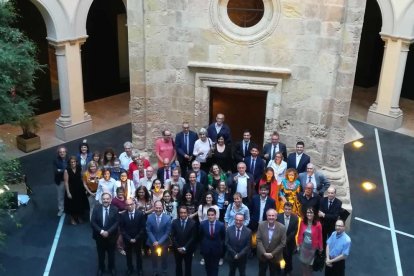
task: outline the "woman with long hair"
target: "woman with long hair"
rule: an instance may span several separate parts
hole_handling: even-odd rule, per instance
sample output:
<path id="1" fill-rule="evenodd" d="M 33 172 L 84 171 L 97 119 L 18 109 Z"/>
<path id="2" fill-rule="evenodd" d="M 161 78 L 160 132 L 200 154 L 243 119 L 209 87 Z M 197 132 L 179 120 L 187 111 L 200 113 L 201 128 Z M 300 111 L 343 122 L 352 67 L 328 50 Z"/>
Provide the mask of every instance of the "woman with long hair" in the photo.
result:
<path id="1" fill-rule="evenodd" d="M 162 188 L 162 184 L 160 180 L 159 179 L 155 179 L 153 182 L 152 188 L 151 191 L 152 202 L 161 201 L 163 197 L 164 189 Z"/>
<path id="2" fill-rule="evenodd" d="M 98 169 L 98 164 L 94 161 L 90 161 L 87 166 L 87 169 L 83 175 L 83 183 L 85 190 L 86 190 L 88 199 L 90 211 L 90 218 L 91 218 L 93 210 L 96 204 L 96 194 L 99 181 L 102 177 L 102 171 Z"/>
<path id="3" fill-rule="evenodd" d="M 208 186 L 207 188 L 206 186 L 206 190 L 212 190 L 216 189 L 220 181 L 226 181 L 227 177 L 225 173 L 223 171 L 217 164 L 213 164 L 210 169 L 210 171 L 207 177 L 208 181 L 207 180 Z"/>
<path id="4" fill-rule="evenodd" d="M 220 212 L 219 221 L 224 222 L 224 217 L 231 198 L 231 196 L 227 188 L 225 181 L 220 181 L 215 191 L 215 198 Z"/>
<path id="5" fill-rule="evenodd" d="M 153 203 L 151 199 L 151 196 L 149 192 L 145 186 L 141 186 L 136 189 L 135 194 L 135 200 L 137 209 L 143 212 L 146 216 L 152 213 L 153 211 Z"/>
<path id="6" fill-rule="evenodd" d="M 102 160 L 102 163 L 105 169 L 107 168 L 112 169 L 114 165 L 114 162 L 116 158 L 116 155 L 113 149 L 111 148 L 107 148 L 104 152 Z"/>
<path id="7" fill-rule="evenodd" d="M 232 153 L 230 145 L 226 145 L 224 136 L 220 133 L 217 137 L 216 143 L 214 146 L 212 161 L 218 165 L 223 171 L 227 173 L 231 173 L 233 168 L 233 164 Z"/>
<path id="8" fill-rule="evenodd" d="M 280 186 L 278 212 L 283 213 L 284 212 L 283 207 L 285 202 L 288 201 L 293 204 L 292 212 L 297 215 L 301 215 L 301 205 L 298 198 L 298 194 L 300 193 L 301 186 L 298 179 L 298 174 L 296 170 L 292 168 L 286 169 L 286 178 L 282 182 Z"/>
<path id="9" fill-rule="evenodd" d="M 297 238 L 297 243 L 299 254 L 299 259 L 302 264 L 302 275 L 307 276 L 312 275 L 312 267 L 316 249 L 321 253 L 323 249 L 322 232 L 322 227 L 319 221 L 318 215 L 316 211 L 312 208 L 307 208 L 303 219 L 300 224 L 298 233 Z"/>
<path id="10" fill-rule="evenodd" d="M 196 222 L 198 222 L 197 218 L 196 218 L 198 214 L 195 201 L 194 202 L 193 193 L 190 191 L 185 191 L 184 193 L 183 200 L 181 204 L 187 207 L 188 213 L 189 218 L 196 220 Z"/>
<path id="11" fill-rule="evenodd" d="M 134 198 L 135 196 L 135 191 L 136 189 L 134 183 L 129 179 L 128 178 L 127 173 L 128 172 L 124 171 L 120 174 L 120 178 L 117 182 L 116 180 L 116 187 L 122 187 L 124 190 L 126 199 Z"/>
<path id="12" fill-rule="evenodd" d="M 163 197 L 161 201 L 163 204 L 163 213 L 167 214 L 168 215 L 173 219 L 176 219 L 177 217 L 177 203 L 172 200 L 171 191 L 167 190 L 166 189 L 163 193 Z"/>
<path id="13" fill-rule="evenodd" d="M 280 186 L 275 177 L 274 171 L 273 168 L 269 167 L 267 168 L 266 168 L 260 180 L 259 179 L 258 190 L 258 194 L 262 185 L 268 185 L 269 189 L 269 196 L 276 201 L 276 210 L 278 210 L 279 204 L 279 186 Z"/>

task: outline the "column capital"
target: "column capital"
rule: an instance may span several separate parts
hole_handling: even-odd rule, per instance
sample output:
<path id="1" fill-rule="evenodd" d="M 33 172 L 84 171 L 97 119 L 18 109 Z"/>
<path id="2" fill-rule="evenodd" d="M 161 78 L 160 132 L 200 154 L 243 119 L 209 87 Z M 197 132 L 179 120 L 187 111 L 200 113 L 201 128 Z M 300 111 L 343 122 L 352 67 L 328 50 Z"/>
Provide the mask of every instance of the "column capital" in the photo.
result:
<path id="1" fill-rule="evenodd" d="M 389 34 L 381 32 L 380 33 L 381 39 L 386 42 L 390 40 L 395 42 L 399 40 L 401 40 L 404 45 L 408 46 L 413 43 L 414 43 L 414 37 L 406 37 Z"/>
<path id="2" fill-rule="evenodd" d="M 82 45 L 86 40 L 89 37 L 87 36 L 81 36 L 83 37 L 74 38 L 70 38 L 58 40 L 48 37 L 46 38 L 49 42 L 49 44 L 56 48 L 63 47 L 67 44 L 73 45 L 78 44 Z"/>

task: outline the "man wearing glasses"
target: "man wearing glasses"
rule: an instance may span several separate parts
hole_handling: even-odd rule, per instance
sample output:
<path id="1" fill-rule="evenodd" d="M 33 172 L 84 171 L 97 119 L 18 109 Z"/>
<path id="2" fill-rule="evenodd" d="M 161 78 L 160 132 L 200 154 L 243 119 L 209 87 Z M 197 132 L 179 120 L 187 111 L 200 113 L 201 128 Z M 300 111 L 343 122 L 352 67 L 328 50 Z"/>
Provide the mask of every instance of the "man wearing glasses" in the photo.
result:
<path id="1" fill-rule="evenodd" d="M 343 220 L 337 220 L 335 226 L 335 230 L 327 241 L 326 252 L 326 261 L 325 276 L 345 276 L 345 260 L 349 255 L 350 248 L 351 244 L 351 240 L 349 236 L 345 232 L 345 225 Z"/>
<path id="2" fill-rule="evenodd" d="M 306 168 L 306 172 L 303 172 L 299 174 L 299 180 L 301 184 L 303 191 L 306 185 L 306 184 L 311 183 L 313 184 L 313 192 L 317 193 L 319 196 L 323 197 L 325 191 L 329 188 L 330 184 L 329 180 L 325 177 L 323 173 L 316 171 L 314 166 L 312 163 L 308 163 Z"/>

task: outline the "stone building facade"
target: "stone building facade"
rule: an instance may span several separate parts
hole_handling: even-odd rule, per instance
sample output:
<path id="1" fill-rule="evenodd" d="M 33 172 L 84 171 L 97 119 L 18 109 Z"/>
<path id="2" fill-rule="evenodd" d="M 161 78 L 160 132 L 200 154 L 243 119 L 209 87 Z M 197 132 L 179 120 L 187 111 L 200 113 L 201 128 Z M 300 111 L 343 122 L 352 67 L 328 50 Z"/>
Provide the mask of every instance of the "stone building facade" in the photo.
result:
<path id="1" fill-rule="evenodd" d="M 196 1 L 177 0 L 159 1 L 129 1 L 127 6 L 129 39 L 131 90 L 131 110 L 134 142 L 140 149 L 152 149 L 154 141 L 164 127 L 179 132 L 182 121 L 189 121 L 196 129 L 209 124 L 209 88 L 215 87 L 238 88 L 267 91 L 265 129 L 264 135 L 265 141 L 275 129 L 281 134 L 281 139 L 292 149 L 298 140 L 303 140 L 314 164 L 324 169 L 333 182 L 342 186 L 339 193 L 342 198 L 347 197 L 346 172 L 343 163 L 343 148 L 365 6 L 364 1 L 356 0 L 345 1 L 341 0 L 329 1 L 309 0 L 305 1 L 289 0 L 284 1 L 274 0 L 264 1 L 264 16 L 255 26 L 247 28 L 240 27 L 233 23 L 227 14 L 228 0 Z"/>

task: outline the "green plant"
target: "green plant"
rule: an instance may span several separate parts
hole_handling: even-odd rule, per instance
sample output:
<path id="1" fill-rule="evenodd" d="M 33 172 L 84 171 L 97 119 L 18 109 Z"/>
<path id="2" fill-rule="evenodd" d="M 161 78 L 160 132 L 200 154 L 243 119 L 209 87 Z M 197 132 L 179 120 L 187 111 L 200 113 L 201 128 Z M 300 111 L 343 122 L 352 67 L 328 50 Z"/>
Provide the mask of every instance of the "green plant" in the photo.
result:
<path id="1" fill-rule="evenodd" d="M 26 138 L 31 138 L 36 136 L 36 132 L 38 131 L 39 127 L 39 121 L 35 118 L 37 117 L 31 116 L 33 117 L 23 117 L 19 119 L 18 124 L 20 127 L 22 131 L 22 137 L 28 139 Z"/>

